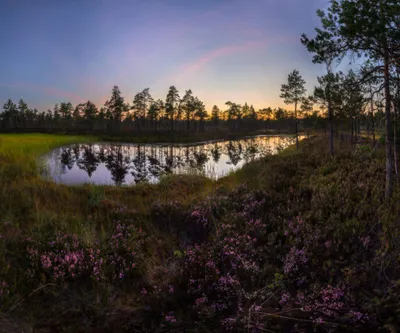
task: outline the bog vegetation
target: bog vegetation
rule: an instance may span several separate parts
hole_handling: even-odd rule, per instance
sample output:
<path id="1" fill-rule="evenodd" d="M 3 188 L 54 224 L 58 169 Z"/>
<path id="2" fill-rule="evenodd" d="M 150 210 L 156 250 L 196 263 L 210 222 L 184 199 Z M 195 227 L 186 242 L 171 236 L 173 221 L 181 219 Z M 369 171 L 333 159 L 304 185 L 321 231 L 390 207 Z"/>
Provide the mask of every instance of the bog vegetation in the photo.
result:
<path id="1" fill-rule="evenodd" d="M 318 87 L 307 97 L 300 71 L 294 70 L 282 86 L 281 98 L 295 109 L 289 117 L 293 132 L 307 128 L 315 134 L 276 156 L 269 156 L 250 163 L 234 173 L 217 181 L 198 176 L 164 176 L 157 185 L 143 183 L 133 187 L 77 186 L 59 185 L 39 178 L 36 158 L 51 148 L 65 143 L 95 141 L 97 137 L 48 134 L 0 134 L 0 331 L 11 332 L 297 332 L 321 331 L 354 332 L 367 331 L 395 332 L 400 330 L 399 285 L 399 197 L 397 158 L 397 114 L 400 105 L 399 44 L 400 5 L 398 1 L 332 0 L 326 13 L 320 11 L 321 25 L 313 39 L 303 35 L 302 42 L 314 56 L 313 61 L 326 64 L 327 74 L 318 78 Z M 16 105 L 8 100 L 1 115 L 2 130 L 41 130 L 92 133 L 97 125 L 113 134 L 166 131 L 189 131 L 196 129 L 200 132 L 262 128 L 282 125 L 278 111 L 267 108 L 256 112 L 250 107 L 227 102 L 228 109 L 223 115 L 215 108 L 208 119 L 203 104 L 188 91 L 181 100 L 175 87 L 171 87 L 165 102 L 151 100 L 148 88 L 138 94 L 129 107 L 115 86 L 111 98 L 100 111 L 90 102 L 74 107 L 69 103 L 62 103 L 51 112 L 31 111 L 22 100 Z M 335 72 L 333 64 L 349 53 L 363 61 L 360 71 Z M 315 132 L 329 123 L 329 145 L 326 133 Z M 311 126 L 303 126 L 312 118 Z"/>

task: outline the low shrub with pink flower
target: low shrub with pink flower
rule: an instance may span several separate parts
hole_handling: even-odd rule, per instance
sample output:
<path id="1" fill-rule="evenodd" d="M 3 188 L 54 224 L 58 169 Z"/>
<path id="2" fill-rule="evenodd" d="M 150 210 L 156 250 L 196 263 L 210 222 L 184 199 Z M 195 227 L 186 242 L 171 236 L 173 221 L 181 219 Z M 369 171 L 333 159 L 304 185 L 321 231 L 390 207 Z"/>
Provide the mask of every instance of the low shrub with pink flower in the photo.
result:
<path id="1" fill-rule="evenodd" d="M 74 279 L 82 277 L 91 279 L 98 282 L 115 282 L 124 278 L 129 274 L 136 270 L 136 266 L 143 260 L 143 250 L 145 243 L 146 236 L 142 229 L 137 227 L 128 220 L 127 222 L 117 221 L 114 224 L 114 229 L 110 235 L 108 240 L 101 245 L 98 240 L 90 246 L 85 244 L 79 239 L 77 235 L 59 232 L 55 234 L 51 241 L 40 241 L 27 240 L 26 251 L 29 261 L 29 267 L 26 271 L 29 278 L 34 279 L 43 280 L 44 275 L 46 281 L 57 282 L 64 282 L 70 279 Z"/>
<path id="2" fill-rule="evenodd" d="M 249 190 L 243 185 L 227 195 L 216 195 L 196 205 L 190 216 L 198 223 L 212 231 L 207 239 L 185 248 L 183 258 L 179 260 L 182 274 L 176 281 L 177 296 L 185 305 L 183 315 L 179 300 L 171 297 L 161 305 L 152 303 L 154 314 L 167 312 L 163 305 L 169 304 L 169 309 L 182 314 L 176 318 L 178 323 L 188 316 L 202 327 L 219 327 L 225 331 L 241 331 L 260 332 L 271 329 L 289 331 L 313 329 L 331 331 L 342 331 L 376 324 L 376 320 L 369 314 L 365 303 L 361 304 L 358 300 L 363 289 L 363 280 L 354 281 L 348 278 L 371 254 L 366 253 L 365 236 L 353 239 L 351 233 L 336 233 L 334 225 L 320 222 L 311 216 L 305 217 L 293 214 L 297 200 L 294 196 L 288 203 L 289 209 L 283 214 L 278 211 L 281 207 L 275 204 L 270 197 L 262 192 Z M 209 201 L 217 207 L 214 211 L 210 208 Z M 152 294 L 148 294 L 147 302 L 151 302 Z M 212 227 L 206 222 L 213 218 Z M 365 226 L 360 226 L 359 231 L 365 230 Z M 281 220 L 275 219 L 279 213 Z M 158 290 L 157 295 L 163 292 Z"/>

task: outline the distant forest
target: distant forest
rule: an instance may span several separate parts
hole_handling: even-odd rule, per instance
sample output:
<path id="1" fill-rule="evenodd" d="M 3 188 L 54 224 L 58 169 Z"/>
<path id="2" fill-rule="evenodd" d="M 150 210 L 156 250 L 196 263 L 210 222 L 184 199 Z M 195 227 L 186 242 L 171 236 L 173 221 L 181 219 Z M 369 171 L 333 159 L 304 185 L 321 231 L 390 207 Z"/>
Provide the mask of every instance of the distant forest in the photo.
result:
<path id="1" fill-rule="evenodd" d="M 295 133 L 298 124 L 299 130 L 326 130 L 327 122 L 327 109 L 321 97 L 324 81 L 319 78 L 320 87 L 316 87 L 312 96 L 305 96 L 305 88 L 295 106 L 295 112 L 280 108 L 273 109 L 269 107 L 257 110 L 253 106 L 246 103 L 242 105 L 229 101 L 225 103 L 227 109 L 221 110 L 215 104 L 209 113 L 203 102 L 198 98 L 194 96 L 191 90 L 186 90 L 182 97 L 174 86 L 170 87 L 165 100 L 152 98 L 149 87 L 137 93 L 131 103 L 126 102 L 118 86 L 113 87 L 110 99 L 105 102 L 103 107 L 98 108 L 91 100 L 74 106 L 69 102 L 63 102 L 56 104 L 52 110 L 40 111 L 30 108 L 21 98 L 16 105 L 10 98 L 4 105 L 0 115 L 0 132 L 30 132 L 34 131 L 45 132 L 99 133 L 116 134 L 131 134 L 155 132 L 214 132 L 223 131 L 228 132 L 262 131 L 269 130 Z M 382 127 L 384 123 L 383 105 L 376 102 L 372 113 L 366 109 L 368 99 L 359 90 L 359 99 L 355 101 L 354 92 L 346 91 L 346 82 L 355 74 L 351 73 L 346 76 L 338 73 L 337 80 L 342 80 L 343 86 L 337 85 L 335 104 L 335 127 L 357 134 L 362 127 L 370 131 L 376 126 Z M 287 103 L 287 89 L 294 72 L 299 79 L 299 72 L 295 71 L 289 75 L 289 81 L 288 85 L 282 84 L 282 97 Z"/>

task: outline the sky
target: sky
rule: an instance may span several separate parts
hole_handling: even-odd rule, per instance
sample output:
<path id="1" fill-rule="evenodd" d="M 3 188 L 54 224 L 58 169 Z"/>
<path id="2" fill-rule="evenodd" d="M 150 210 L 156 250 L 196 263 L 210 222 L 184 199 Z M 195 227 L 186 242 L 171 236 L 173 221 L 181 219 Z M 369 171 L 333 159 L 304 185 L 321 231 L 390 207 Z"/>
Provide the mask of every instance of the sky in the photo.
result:
<path id="1" fill-rule="evenodd" d="M 118 85 L 126 101 L 131 103 L 135 94 L 148 87 L 153 97 L 164 99 L 170 86 L 175 85 L 182 97 L 188 88 L 205 103 L 208 110 L 215 104 L 224 110 L 226 101 L 253 104 L 255 108 L 285 106 L 279 97 L 281 84 L 287 80 L 287 75 L 296 68 L 307 82 L 308 93 L 312 92 L 317 77 L 324 74 L 324 66 L 311 63 L 311 56 L 300 42 L 302 32 L 312 37 L 319 21 L 315 10 L 327 8 L 328 0 L 75 0 L 0 0 L 0 104 L 4 103 L 9 97 L 16 101 L 22 97 L 31 107 L 45 110 L 62 101 L 69 101 L 75 104 L 90 100 L 101 106 L 109 97 L 113 86 Z"/>

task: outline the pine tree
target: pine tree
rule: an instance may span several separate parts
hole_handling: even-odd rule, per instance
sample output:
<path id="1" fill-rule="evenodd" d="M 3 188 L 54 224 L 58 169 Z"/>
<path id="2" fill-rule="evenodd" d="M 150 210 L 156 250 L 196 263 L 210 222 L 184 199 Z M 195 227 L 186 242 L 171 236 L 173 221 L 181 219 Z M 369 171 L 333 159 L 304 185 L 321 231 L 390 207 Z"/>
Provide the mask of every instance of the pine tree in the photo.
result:
<path id="1" fill-rule="evenodd" d="M 62 119 L 65 120 L 70 120 L 72 117 L 73 107 L 71 103 L 69 102 L 61 102 L 60 105 L 59 111 Z"/>
<path id="2" fill-rule="evenodd" d="M 177 111 L 177 105 L 179 102 L 179 95 L 178 90 L 174 87 L 176 86 L 171 86 L 169 89 L 166 99 L 165 107 L 165 111 L 167 116 L 170 120 L 171 126 L 171 130 L 173 130 L 173 122 L 175 118 L 175 115 Z"/>
<path id="3" fill-rule="evenodd" d="M 246 101 L 242 108 L 242 112 L 243 118 L 249 118 L 250 114 L 250 108 L 247 103 Z"/>
<path id="4" fill-rule="evenodd" d="M 124 114 L 128 109 L 128 107 L 124 100 L 118 87 L 119 86 L 114 86 L 112 90 L 112 92 L 110 100 L 107 100 L 104 105 L 106 109 L 107 109 L 106 114 L 113 119 L 117 127 L 118 128 L 119 128 Z"/>
<path id="5" fill-rule="evenodd" d="M 214 105 L 211 112 L 211 119 L 215 124 L 219 124 L 218 123 L 220 119 L 220 109 L 215 105 Z"/>
<path id="6" fill-rule="evenodd" d="M 251 105 L 249 111 L 249 118 L 252 119 L 257 119 L 257 114 L 253 106 L 254 105 Z"/>
<path id="7" fill-rule="evenodd" d="M 8 99 L 6 103 L 3 106 L 3 111 L 1 115 L 3 121 L 8 124 L 9 127 L 12 128 L 15 126 L 15 123 L 18 112 L 17 105 L 10 99 Z"/>
<path id="8" fill-rule="evenodd" d="M 288 75 L 288 84 L 281 84 L 281 93 L 280 97 L 282 98 L 286 104 L 294 104 L 295 124 L 296 141 L 296 145 L 297 149 L 299 148 L 298 135 L 297 111 L 298 104 L 300 104 L 304 97 L 306 92 L 305 85 L 305 80 L 301 76 L 298 70 L 294 70 L 293 72 Z"/>

